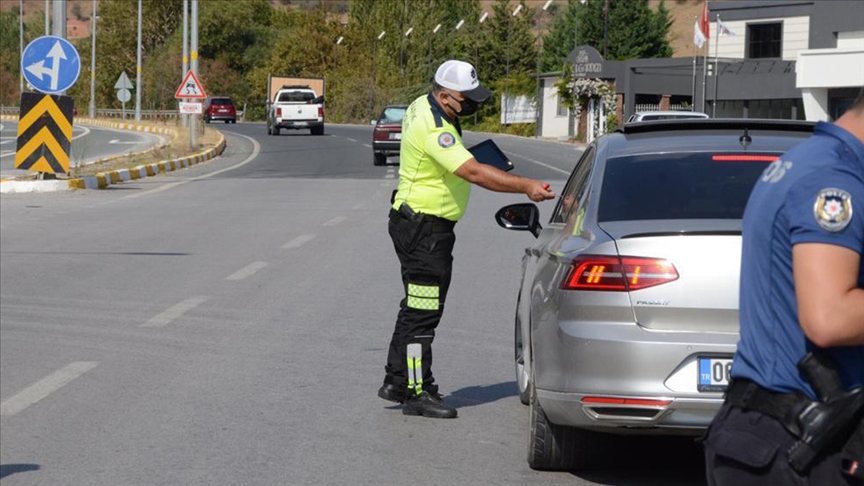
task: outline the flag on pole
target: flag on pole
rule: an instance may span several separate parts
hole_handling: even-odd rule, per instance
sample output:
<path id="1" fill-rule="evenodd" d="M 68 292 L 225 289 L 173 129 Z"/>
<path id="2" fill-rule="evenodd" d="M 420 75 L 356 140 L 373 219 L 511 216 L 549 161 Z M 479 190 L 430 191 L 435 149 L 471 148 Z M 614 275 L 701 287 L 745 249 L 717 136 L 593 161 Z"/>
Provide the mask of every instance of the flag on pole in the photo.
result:
<path id="1" fill-rule="evenodd" d="M 710 22 L 707 1 L 706 1 L 703 6 L 702 14 L 699 29 L 703 35 L 706 39 L 710 38 Z"/>
<path id="2" fill-rule="evenodd" d="M 737 36 L 737 34 L 726 26 L 718 16 L 717 21 L 717 37 L 726 36 Z"/>
<path id="3" fill-rule="evenodd" d="M 694 45 L 701 49 L 705 43 L 707 39 L 705 34 L 701 30 L 698 22 L 694 21 L 694 36 L 693 41 Z"/>

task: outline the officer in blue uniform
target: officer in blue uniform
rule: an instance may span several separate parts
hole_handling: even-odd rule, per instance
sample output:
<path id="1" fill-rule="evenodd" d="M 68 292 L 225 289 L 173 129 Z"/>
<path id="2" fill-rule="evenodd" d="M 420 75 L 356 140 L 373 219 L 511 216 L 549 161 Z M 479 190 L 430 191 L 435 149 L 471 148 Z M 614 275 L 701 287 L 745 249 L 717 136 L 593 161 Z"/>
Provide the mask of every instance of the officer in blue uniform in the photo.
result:
<path id="1" fill-rule="evenodd" d="M 731 373 L 732 379 L 726 397 L 705 438 L 706 469 L 709 485 L 834 485 L 859 484 L 841 470 L 842 442 L 819 454 L 807 471 L 797 471 L 789 462 L 790 450 L 800 441 L 800 411 L 818 399 L 813 387 L 799 371 L 797 365 L 811 350 L 827 354 L 835 364 L 843 388 L 849 390 L 864 385 L 864 193 L 864 89 L 850 109 L 833 124 L 819 123 L 810 139 L 791 150 L 769 166 L 755 185 L 744 214 L 740 299 L 740 340 Z M 853 423 L 850 431 L 861 423 Z"/>

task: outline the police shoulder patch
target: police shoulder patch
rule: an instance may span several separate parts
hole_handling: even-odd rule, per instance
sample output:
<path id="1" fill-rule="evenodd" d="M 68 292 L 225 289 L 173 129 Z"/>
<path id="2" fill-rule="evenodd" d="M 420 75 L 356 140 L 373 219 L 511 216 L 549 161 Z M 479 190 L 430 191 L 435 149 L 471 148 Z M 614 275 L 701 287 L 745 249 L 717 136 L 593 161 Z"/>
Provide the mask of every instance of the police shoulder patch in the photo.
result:
<path id="1" fill-rule="evenodd" d="M 814 206 L 814 217 L 821 228 L 831 232 L 839 232 L 846 228 L 850 223 L 853 215 L 852 198 L 848 192 L 841 189 L 833 188 L 824 188 L 818 194 Z"/>
<path id="2" fill-rule="evenodd" d="M 439 135 L 438 140 L 439 145 L 444 148 L 448 148 L 454 145 L 456 140 L 452 134 L 448 132 L 444 132 Z"/>

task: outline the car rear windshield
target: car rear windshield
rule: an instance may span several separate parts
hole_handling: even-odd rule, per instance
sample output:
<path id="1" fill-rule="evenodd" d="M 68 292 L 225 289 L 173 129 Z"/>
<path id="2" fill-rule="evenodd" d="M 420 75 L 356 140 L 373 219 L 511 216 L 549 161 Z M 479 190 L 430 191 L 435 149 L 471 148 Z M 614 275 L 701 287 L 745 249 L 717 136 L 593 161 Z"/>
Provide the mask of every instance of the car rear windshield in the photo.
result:
<path id="1" fill-rule="evenodd" d="M 666 114 L 664 115 L 645 115 L 641 117 L 642 121 L 667 120 L 674 119 L 692 119 L 705 118 L 705 117 L 689 115 L 681 114 L 683 115 L 673 114 Z"/>
<path id="2" fill-rule="evenodd" d="M 394 124 L 401 123 L 404 117 L 406 110 L 405 108 L 386 108 L 380 118 L 379 121 L 380 124 Z"/>
<path id="3" fill-rule="evenodd" d="M 228 98 L 213 98 L 211 101 L 211 105 L 233 105 L 232 99 Z"/>
<path id="4" fill-rule="evenodd" d="M 297 91 L 295 92 L 284 92 L 280 94 L 278 98 L 278 102 L 309 102 L 315 98 L 313 94 L 309 92 Z"/>
<path id="5" fill-rule="evenodd" d="M 670 219 L 741 219 L 751 191 L 757 179 L 772 160 L 776 159 L 781 154 L 773 153 L 748 154 L 732 153 L 677 153 L 627 156 L 607 159 L 601 190 L 597 221 L 665 220 Z"/>

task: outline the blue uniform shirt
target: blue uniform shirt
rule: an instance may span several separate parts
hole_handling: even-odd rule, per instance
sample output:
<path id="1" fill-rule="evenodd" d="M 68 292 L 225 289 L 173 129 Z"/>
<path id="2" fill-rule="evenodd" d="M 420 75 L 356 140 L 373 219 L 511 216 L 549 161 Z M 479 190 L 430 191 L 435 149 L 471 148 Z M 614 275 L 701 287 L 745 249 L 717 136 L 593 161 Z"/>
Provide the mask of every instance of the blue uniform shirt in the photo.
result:
<path id="1" fill-rule="evenodd" d="M 825 243 L 845 247 L 864 255 L 864 144 L 847 131 L 833 124 L 819 123 L 810 139 L 789 151 L 767 168 L 755 185 L 744 214 L 740 299 L 740 339 L 732 370 L 732 377 L 749 379 L 768 389 L 780 392 L 801 391 L 815 399 L 815 393 L 797 369 L 797 364 L 814 346 L 805 336 L 799 322 L 792 270 L 792 246 L 799 243 Z M 864 346 L 834 347 L 828 350 L 839 365 L 841 378 L 846 388 L 864 384 Z M 864 287 L 864 256 L 858 275 L 858 287 Z"/>

